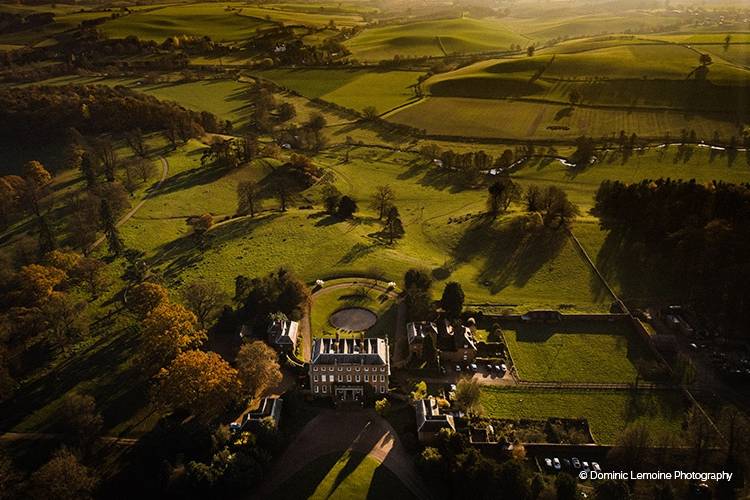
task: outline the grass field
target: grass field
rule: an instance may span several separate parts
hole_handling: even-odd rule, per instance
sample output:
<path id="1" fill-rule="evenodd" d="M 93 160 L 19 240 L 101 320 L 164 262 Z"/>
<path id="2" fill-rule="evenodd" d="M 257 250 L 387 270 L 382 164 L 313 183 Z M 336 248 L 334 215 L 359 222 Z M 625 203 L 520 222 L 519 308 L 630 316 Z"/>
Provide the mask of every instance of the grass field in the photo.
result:
<path id="1" fill-rule="evenodd" d="M 342 456 L 336 453 L 315 459 L 297 473 L 283 486 L 273 494 L 274 498 L 291 500 L 303 498 L 318 499 L 349 499 L 353 498 L 382 499 L 408 499 L 413 498 L 411 493 L 391 471 L 374 459 L 355 452 L 346 451 Z"/>
<path id="2" fill-rule="evenodd" d="M 582 391 L 564 389 L 552 390 L 535 390 L 503 389 L 482 387 L 481 400 L 486 416 L 494 418 L 513 419 L 538 419 L 543 420 L 551 417 L 570 418 L 586 418 L 596 442 L 602 444 L 614 444 L 618 436 L 628 424 L 640 419 L 644 420 L 655 433 L 668 433 L 679 434 L 688 408 L 679 392 L 659 391 L 642 391 L 636 394 L 630 392 Z"/>
<path id="3" fill-rule="evenodd" d="M 261 275 L 284 264 L 307 281 L 345 274 L 368 274 L 376 268 L 389 280 L 400 282 L 404 272 L 411 267 L 427 267 L 440 280 L 462 281 L 469 302 L 490 302 L 506 304 L 508 308 L 557 307 L 563 303 L 578 311 L 606 311 L 610 302 L 563 231 L 549 237 L 526 231 L 511 218 L 491 224 L 475 216 L 484 211 L 485 197 L 483 191 L 456 187 L 459 180 L 427 168 L 416 155 L 356 147 L 348 164 L 342 164 L 336 151 L 321 155 L 315 160 L 334 174 L 340 190 L 358 200 L 361 215 L 354 221 L 339 221 L 316 209 L 279 212 L 277 200 L 266 194 L 262 214 L 253 219 L 245 218 L 229 221 L 211 230 L 209 246 L 199 253 L 185 223 L 185 217 L 210 211 L 217 221 L 234 212 L 236 182 L 246 178 L 263 179 L 273 166 L 263 160 L 230 172 L 219 172 L 199 167 L 199 144 L 194 144 L 169 158 L 180 170 L 166 181 L 163 189 L 121 230 L 127 244 L 146 251 L 171 281 L 211 276 L 230 292 L 237 274 Z M 391 184 L 407 231 L 405 238 L 391 246 L 378 237 L 382 225 L 367 207 L 374 185 Z M 319 203 L 316 186 L 298 196 L 291 206 Z"/>
<path id="4" fill-rule="evenodd" d="M 637 375 L 636 365 L 640 360 L 652 358 L 629 324 L 622 322 L 576 322 L 567 321 L 552 325 L 522 322 L 503 322 L 502 326 L 505 339 L 521 380 L 534 381 L 584 382 L 604 383 L 633 382 Z"/>
<path id="5" fill-rule="evenodd" d="M 644 137 L 663 137 L 666 131 L 670 131 L 673 137 L 684 128 L 695 130 L 698 137 L 710 139 L 715 130 L 725 137 L 737 134 L 737 128 L 732 115 L 703 115 L 674 111 L 649 111 L 580 107 L 572 109 L 567 105 L 531 102 L 464 98 L 458 97 L 431 97 L 388 115 L 387 120 L 425 130 L 429 134 L 447 136 L 489 138 L 506 138 L 510 140 L 543 139 L 561 139 L 572 140 L 583 135 L 598 137 L 616 135 L 622 130 Z"/>
<path id="6" fill-rule="evenodd" d="M 336 285 L 337 280 L 328 280 L 325 287 L 314 295 L 311 312 L 311 324 L 313 337 L 334 336 L 337 330 L 330 324 L 329 319 L 332 314 L 341 309 L 348 307 L 359 307 L 367 309 L 378 315 L 378 321 L 367 332 L 367 336 L 380 337 L 390 336 L 395 327 L 395 319 L 396 309 L 394 301 L 378 290 L 371 288 L 372 280 L 362 280 L 362 284 L 340 289 L 326 289 Z"/>
<path id="7" fill-rule="evenodd" d="M 480 19 L 461 18 L 443 20 L 427 21 L 393 25 L 368 29 L 352 39 L 346 44 L 355 59 L 364 60 L 378 60 L 391 59 L 397 55 L 401 57 L 441 56 L 450 54 L 488 51 L 500 51 L 509 50 L 511 44 L 521 44 L 525 46 L 529 40 L 510 30 L 499 20 L 490 18 Z"/>
<path id="8" fill-rule="evenodd" d="M 273 26 L 270 22 L 260 18 L 239 14 L 238 9 L 244 5 L 240 3 L 198 3 L 194 4 L 156 6 L 152 8 L 144 8 L 127 15 L 105 22 L 101 27 L 104 32 L 111 37 L 123 38 L 132 35 L 142 39 L 162 42 L 168 37 L 181 35 L 198 36 L 208 35 L 216 42 L 235 42 L 247 39 L 262 27 Z"/>
<path id="9" fill-rule="evenodd" d="M 420 73 L 411 71 L 387 71 L 347 70 L 333 69 L 329 70 L 307 69 L 279 69 L 253 73 L 258 76 L 269 79 L 282 86 L 293 90 L 310 99 L 319 98 L 342 106 L 360 111 L 369 106 L 374 106 L 378 112 L 383 112 L 414 98 L 414 93 L 410 86 L 415 84 Z"/>

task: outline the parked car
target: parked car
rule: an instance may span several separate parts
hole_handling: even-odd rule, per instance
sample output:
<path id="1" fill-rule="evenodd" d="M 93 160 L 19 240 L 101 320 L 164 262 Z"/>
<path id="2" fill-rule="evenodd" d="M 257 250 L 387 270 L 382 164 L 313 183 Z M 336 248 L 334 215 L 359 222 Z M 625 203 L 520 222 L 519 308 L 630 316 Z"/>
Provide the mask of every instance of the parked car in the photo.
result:
<path id="1" fill-rule="evenodd" d="M 574 457 L 573 456 L 572 461 L 573 466 L 575 469 L 579 469 L 581 466 L 581 464 L 578 458 Z"/>
<path id="2" fill-rule="evenodd" d="M 504 374 L 507 370 L 507 367 L 504 363 L 500 365 L 501 370 Z"/>
<path id="3" fill-rule="evenodd" d="M 491 364 L 487 364 L 486 367 L 488 373 L 492 373 L 493 369 L 492 365 Z"/>
<path id="4" fill-rule="evenodd" d="M 590 467 L 588 462 L 587 461 L 583 461 L 582 464 L 582 468 L 587 471 L 590 470 Z"/>
<path id="5" fill-rule="evenodd" d="M 476 364 L 475 363 L 471 363 L 469 366 L 470 370 L 474 373 L 476 373 L 478 370 L 478 368 Z"/>
<path id="6" fill-rule="evenodd" d="M 503 371 L 499 365 L 495 365 L 495 370 L 502 375 L 504 375 L 505 372 Z"/>
<path id="7" fill-rule="evenodd" d="M 601 472 L 601 469 L 598 463 L 596 462 L 592 462 L 591 465 L 594 471 L 597 472 Z"/>
<path id="8" fill-rule="evenodd" d="M 569 459 L 565 458 L 563 458 L 562 462 L 564 467 L 567 469 L 570 469 L 571 467 L 571 463 Z"/>
<path id="9" fill-rule="evenodd" d="M 551 468 L 553 467 L 552 460 L 549 458 L 545 458 L 544 460 L 546 468 Z"/>
<path id="10" fill-rule="evenodd" d="M 553 463 L 554 469 L 559 470 L 557 471 L 561 470 L 561 464 L 559 458 L 555 457 L 553 460 Z"/>
<path id="11" fill-rule="evenodd" d="M 455 371 L 457 372 L 461 372 L 461 367 L 458 363 L 456 366 L 455 364 Z"/>

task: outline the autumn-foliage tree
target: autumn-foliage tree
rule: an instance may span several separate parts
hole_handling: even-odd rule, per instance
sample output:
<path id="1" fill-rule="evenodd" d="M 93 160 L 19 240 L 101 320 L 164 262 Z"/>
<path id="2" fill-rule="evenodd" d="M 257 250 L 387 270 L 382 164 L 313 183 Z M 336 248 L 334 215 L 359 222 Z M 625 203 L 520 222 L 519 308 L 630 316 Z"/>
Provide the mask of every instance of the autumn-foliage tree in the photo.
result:
<path id="1" fill-rule="evenodd" d="M 205 280 L 200 280 L 188 283 L 180 291 L 182 299 L 185 304 L 196 316 L 200 325 L 204 330 L 216 318 L 221 308 L 227 302 L 228 297 L 216 282 Z"/>
<path id="2" fill-rule="evenodd" d="M 155 401 L 160 407 L 172 410 L 179 409 L 187 410 L 202 422 L 208 422 L 223 412 L 239 396 L 241 387 L 237 370 L 233 369 L 218 353 L 195 350 L 189 350 L 178 355 L 166 368 L 162 368 L 157 377 L 158 385 L 154 394 Z"/>
<path id="3" fill-rule="evenodd" d="M 101 415 L 97 409 L 95 400 L 92 396 L 83 394 L 74 393 L 64 397 L 60 410 L 60 415 L 61 425 L 66 434 L 70 436 L 74 436 L 77 444 L 84 447 L 92 442 L 92 440 L 97 438 L 101 430 L 103 422 Z"/>
<path id="4" fill-rule="evenodd" d="M 23 168 L 23 178 L 25 182 L 24 189 L 24 199 L 29 204 L 36 215 L 40 215 L 40 201 L 47 193 L 47 189 L 52 180 L 51 175 L 40 162 L 34 160 L 26 163 Z"/>
<path id="5" fill-rule="evenodd" d="M 164 287 L 156 283 L 148 282 L 144 282 L 136 285 L 129 289 L 127 293 L 127 307 L 140 318 L 144 318 L 159 305 L 169 300 L 169 291 Z"/>
<path id="6" fill-rule="evenodd" d="M 253 341 L 242 346 L 237 356 L 236 362 L 244 392 L 252 398 L 260 397 L 268 390 L 280 383 L 282 376 L 276 352 L 263 341 Z"/>
<path id="7" fill-rule="evenodd" d="M 206 339 L 206 332 L 197 326 L 197 319 L 194 314 L 182 305 L 164 301 L 155 307 L 142 322 L 141 331 L 141 343 L 139 355 L 139 363 L 145 371 L 155 371 L 165 366 L 182 352 L 200 347 Z"/>
<path id="8" fill-rule="evenodd" d="M 37 264 L 31 264 L 20 269 L 18 276 L 18 282 L 20 286 L 20 290 L 29 303 L 39 303 L 49 298 L 55 288 L 62 284 L 67 278 L 66 273 L 56 267 Z"/>
<path id="9" fill-rule="evenodd" d="M 29 483 L 28 493 L 29 497 L 35 500 L 46 500 L 50 499 L 63 500 L 86 500 L 91 498 L 98 481 L 93 471 L 81 464 L 72 452 L 64 448 L 55 453 L 49 461 L 32 474 Z"/>

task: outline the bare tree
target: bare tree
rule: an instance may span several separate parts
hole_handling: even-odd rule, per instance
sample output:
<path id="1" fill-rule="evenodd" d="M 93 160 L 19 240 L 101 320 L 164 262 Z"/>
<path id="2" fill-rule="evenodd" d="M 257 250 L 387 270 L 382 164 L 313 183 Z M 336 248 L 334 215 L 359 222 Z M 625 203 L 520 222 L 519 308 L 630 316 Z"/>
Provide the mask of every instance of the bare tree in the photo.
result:
<path id="1" fill-rule="evenodd" d="M 238 214 L 249 214 L 252 218 L 255 215 L 259 204 L 259 189 L 256 181 L 242 181 L 237 185 L 238 207 Z"/>
<path id="2" fill-rule="evenodd" d="M 382 219 L 386 215 L 387 211 L 393 204 L 395 200 L 395 194 L 392 188 L 388 185 L 382 185 L 376 187 L 373 197 L 372 207 L 377 211 L 378 211 L 379 219 Z"/>

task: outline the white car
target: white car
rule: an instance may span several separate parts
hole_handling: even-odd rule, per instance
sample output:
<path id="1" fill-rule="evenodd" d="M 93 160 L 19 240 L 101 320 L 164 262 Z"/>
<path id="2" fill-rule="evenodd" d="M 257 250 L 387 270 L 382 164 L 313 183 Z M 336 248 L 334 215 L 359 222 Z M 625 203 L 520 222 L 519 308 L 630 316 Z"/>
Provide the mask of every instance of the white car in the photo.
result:
<path id="1" fill-rule="evenodd" d="M 561 464 L 559 458 L 556 458 L 556 456 L 553 460 L 553 465 L 555 470 L 561 470 Z"/>
<path id="2" fill-rule="evenodd" d="M 596 462 L 592 462 L 591 465 L 594 471 L 597 472 L 601 472 L 601 469 L 598 463 Z"/>
<path id="3" fill-rule="evenodd" d="M 552 462 L 553 461 L 549 458 L 545 458 L 544 460 L 546 468 L 551 468 L 553 467 Z"/>

